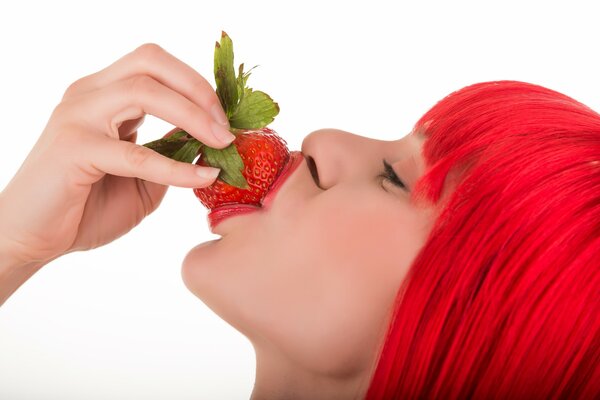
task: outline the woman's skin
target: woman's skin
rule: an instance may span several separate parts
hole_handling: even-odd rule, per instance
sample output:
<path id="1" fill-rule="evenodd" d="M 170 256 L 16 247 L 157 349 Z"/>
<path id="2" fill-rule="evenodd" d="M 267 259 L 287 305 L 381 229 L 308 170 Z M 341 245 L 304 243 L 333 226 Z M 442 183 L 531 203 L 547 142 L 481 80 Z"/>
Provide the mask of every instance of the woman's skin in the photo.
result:
<path id="1" fill-rule="evenodd" d="M 54 110 L 43 132 L 14 177 L 0 194 L 0 305 L 26 280 L 48 262 L 71 251 L 91 249 L 106 244 L 128 232 L 158 207 L 169 185 L 191 188 L 208 186 L 213 183 L 219 170 L 175 161 L 135 143 L 138 129 L 146 114 L 151 114 L 185 130 L 207 145 L 217 148 L 224 148 L 235 138 L 227 131 L 228 123 L 215 92 L 209 83 L 193 69 L 154 44 L 147 44 L 126 55 L 105 69 L 76 81 L 66 91 L 62 100 Z"/>
<path id="2" fill-rule="evenodd" d="M 384 158 L 393 166 L 398 176 L 410 189 L 424 172 L 421 136 L 411 134 L 396 141 L 375 140 L 336 130 L 326 129 L 308 134 L 302 145 L 303 154 L 314 159 L 317 167 L 319 187 L 313 179 L 305 161 L 279 190 L 270 210 L 238 216 L 224 221 L 214 230 L 222 238 L 196 246 L 184 259 L 182 273 L 187 287 L 220 316 L 250 339 L 256 351 L 257 367 L 253 399 L 338 399 L 364 398 L 386 329 L 393 301 L 410 265 L 427 238 L 434 220 L 432 210 L 418 207 L 410 201 L 409 192 L 377 177 L 382 171 Z"/>
<path id="3" fill-rule="evenodd" d="M 380 178 L 385 158 L 410 190 L 424 172 L 425 165 L 421 153 L 423 137 L 411 134 L 395 141 L 375 140 L 336 130 L 321 130 L 308 135 L 301 146 L 304 156 L 314 158 L 319 176 L 316 184 L 305 160 L 283 185 L 269 210 L 230 218 L 213 230 L 222 238 L 196 246 L 184 259 L 182 274 L 186 286 L 218 314 L 250 339 L 256 351 L 257 373 L 253 399 L 299 398 L 363 398 L 387 327 L 394 298 L 415 256 L 423 245 L 434 221 L 433 210 L 413 205 L 408 191 Z M 191 68 L 154 44 L 144 45 L 100 71 L 72 83 L 19 170 L 0 195 L 0 305 L 42 266 L 68 252 L 96 248 L 124 235 L 158 207 L 169 185 L 192 188 L 210 186 L 217 175 L 208 168 L 174 161 L 136 144 L 137 129 L 149 113 L 185 130 L 211 147 L 224 148 L 233 138 L 222 141 L 218 132 L 227 134 L 227 122 L 212 86 Z"/>

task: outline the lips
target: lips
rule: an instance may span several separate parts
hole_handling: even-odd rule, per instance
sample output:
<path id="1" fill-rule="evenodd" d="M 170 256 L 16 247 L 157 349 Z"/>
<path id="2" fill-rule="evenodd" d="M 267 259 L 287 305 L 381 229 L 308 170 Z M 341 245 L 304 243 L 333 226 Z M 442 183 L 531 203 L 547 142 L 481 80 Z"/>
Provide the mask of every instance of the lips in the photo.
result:
<path id="1" fill-rule="evenodd" d="M 300 151 L 290 152 L 290 157 L 289 161 L 283 169 L 278 177 L 272 185 L 266 195 L 261 202 L 263 208 L 269 209 L 277 193 L 286 181 L 293 173 L 301 163 L 304 158 Z"/>
<path id="2" fill-rule="evenodd" d="M 265 197 L 261 200 L 261 207 L 247 204 L 230 204 L 221 206 L 213 209 L 209 212 L 208 217 L 209 227 L 211 231 L 224 220 L 232 216 L 246 214 L 258 211 L 262 209 L 269 209 L 276 196 L 277 193 L 286 181 L 301 163 L 304 158 L 300 151 L 290 152 L 290 157 L 288 162 L 271 186 Z"/>
<path id="3" fill-rule="evenodd" d="M 245 214 L 260 210 L 262 208 L 254 205 L 242 204 L 231 204 L 218 207 L 210 211 L 208 215 L 208 221 L 210 230 L 213 231 L 216 226 L 225 219 L 231 216 Z"/>

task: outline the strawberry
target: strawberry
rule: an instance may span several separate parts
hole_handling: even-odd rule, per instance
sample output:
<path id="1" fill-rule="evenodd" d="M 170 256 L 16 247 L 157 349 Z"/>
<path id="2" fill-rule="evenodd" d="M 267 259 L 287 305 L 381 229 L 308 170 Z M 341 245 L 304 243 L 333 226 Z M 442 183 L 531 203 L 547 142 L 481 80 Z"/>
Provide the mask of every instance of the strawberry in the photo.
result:
<path id="1" fill-rule="evenodd" d="M 168 137 L 151 142 L 144 145 L 168 157 L 181 161 L 193 163 L 200 154 L 195 164 L 220 168 L 219 175 L 213 184 L 205 188 L 195 188 L 194 192 L 203 205 L 212 210 L 225 204 L 246 204 L 259 206 L 273 184 L 291 158 L 285 142 L 276 132 L 266 127 L 279 112 L 279 107 L 266 93 L 253 90 L 245 85 L 251 72 L 243 73 L 244 64 L 240 64 L 237 78 L 234 70 L 232 41 L 224 31 L 220 43 L 216 42 L 214 66 L 217 95 L 229 120 L 232 132 L 237 138 L 225 149 L 215 149 L 203 144 L 184 131 L 179 131 Z"/>
<path id="2" fill-rule="evenodd" d="M 268 128 L 264 128 L 256 130 L 248 130 L 240 133 L 232 144 L 236 147 L 242 159 L 244 166 L 242 173 L 247 182 L 249 187 L 245 189 L 230 185 L 218 179 L 210 186 L 203 188 L 195 188 L 194 192 L 201 202 L 209 209 L 213 209 L 221 205 L 233 203 L 249 204 L 259 206 L 271 186 L 289 160 L 290 155 L 285 142 L 276 132 Z M 201 156 L 195 164 L 202 165 L 210 165 Z"/>

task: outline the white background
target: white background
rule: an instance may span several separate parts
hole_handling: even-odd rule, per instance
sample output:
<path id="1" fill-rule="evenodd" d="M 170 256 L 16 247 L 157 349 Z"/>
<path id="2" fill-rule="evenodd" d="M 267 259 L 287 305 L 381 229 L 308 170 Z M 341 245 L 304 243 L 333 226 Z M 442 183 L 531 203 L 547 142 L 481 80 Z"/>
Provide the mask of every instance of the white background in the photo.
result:
<path id="1" fill-rule="evenodd" d="M 103 68 L 145 42 L 155 42 L 202 73 L 212 84 L 213 47 L 223 29 L 233 38 L 237 63 L 261 64 L 250 79 L 250 86 L 268 92 L 281 106 L 281 114 L 271 126 L 285 138 L 292 149 L 299 149 L 304 135 L 321 127 L 336 127 L 370 137 L 392 140 L 403 136 L 429 107 L 448 93 L 475 82 L 502 79 L 524 80 L 558 90 L 600 111 L 600 28 L 594 3 L 560 2 L 430 2 L 348 2 L 274 2 L 269 5 L 256 0 L 185 2 L 171 0 L 162 2 L 59 2 L 4 1 L 0 3 L 0 190 L 7 184 L 42 131 L 51 112 L 70 82 Z M 206 212 L 189 189 L 172 187 L 158 210 L 130 233 L 107 246 L 84 253 L 69 254 L 44 267 L 0 308 L 0 399 L 247 399 L 254 383 L 254 352 L 249 342 L 185 289 L 180 277 L 180 264 L 187 251 L 201 242 L 217 238 L 207 230 Z M 149 116 L 137 139 L 141 143 L 156 139 L 172 126 Z"/>

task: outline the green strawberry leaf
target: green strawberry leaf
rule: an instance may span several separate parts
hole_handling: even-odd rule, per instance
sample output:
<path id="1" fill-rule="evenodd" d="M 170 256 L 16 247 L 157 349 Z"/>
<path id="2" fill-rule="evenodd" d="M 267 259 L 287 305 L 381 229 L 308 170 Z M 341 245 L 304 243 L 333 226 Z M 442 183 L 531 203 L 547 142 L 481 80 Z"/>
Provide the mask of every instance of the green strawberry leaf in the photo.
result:
<path id="1" fill-rule="evenodd" d="M 216 91 L 222 106 L 227 116 L 230 116 L 238 102 L 238 97 L 237 82 L 235 74 L 234 63 L 233 45 L 231 40 L 225 32 L 222 32 L 221 43 L 217 42 L 215 46 L 214 63 L 214 72 L 217 89 Z"/>
<path id="2" fill-rule="evenodd" d="M 241 101 L 243 97 L 247 82 L 248 79 L 251 74 L 249 73 L 258 66 L 253 67 L 245 73 L 244 74 L 243 68 L 244 70 L 244 65 L 243 63 L 239 65 L 239 69 L 237 79 L 237 87 L 238 97 L 239 101 Z"/>
<path id="3" fill-rule="evenodd" d="M 250 73 L 255 67 L 244 73 L 244 64 L 239 65 L 237 77 L 234 67 L 234 58 L 232 41 L 226 33 L 222 32 L 220 42 L 216 42 L 214 54 L 214 71 L 217 95 L 230 123 L 231 131 L 235 133 L 236 129 L 260 129 L 271 123 L 279 112 L 279 106 L 265 93 L 261 91 L 254 91 L 246 86 Z M 218 179 L 241 189 L 248 189 L 249 185 L 243 175 L 244 163 L 235 145 L 231 144 L 224 149 L 213 149 L 203 144 L 184 131 L 180 131 L 166 138 L 159 139 L 143 145 L 175 160 L 192 163 L 200 152 L 205 163 L 213 167 L 221 169 Z"/>
<path id="4" fill-rule="evenodd" d="M 244 168 L 244 164 L 234 144 L 230 144 L 229 146 L 223 149 L 214 149 L 207 146 L 204 146 L 202 158 L 209 166 L 222 169 L 217 178 L 228 184 L 243 189 L 248 189 L 249 187 L 247 182 L 242 173 Z"/>
<path id="5" fill-rule="evenodd" d="M 249 88 L 245 88 L 241 100 L 233 113 L 229 118 L 230 126 L 234 128 L 243 129 L 259 129 L 264 127 L 271 123 L 279 112 L 279 106 L 265 93 L 261 91 L 254 91 Z"/>
<path id="6" fill-rule="evenodd" d="M 192 138 L 185 143 L 171 158 L 177 161 L 192 163 L 198 155 L 200 149 L 203 144 L 196 139 Z"/>
<path id="7" fill-rule="evenodd" d="M 186 131 L 180 131 L 173 134 L 168 137 L 152 141 L 145 144 L 143 146 L 147 147 L 167 157 L 172 158 L 175 154 L 178 151 L 186 144 L 188 140 L 192 138 Z"/>

